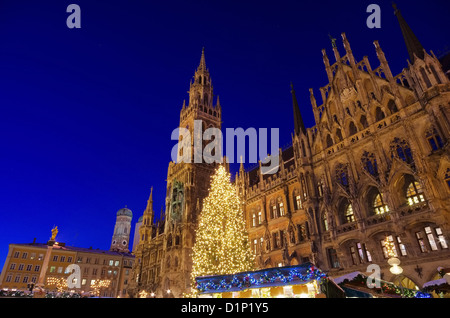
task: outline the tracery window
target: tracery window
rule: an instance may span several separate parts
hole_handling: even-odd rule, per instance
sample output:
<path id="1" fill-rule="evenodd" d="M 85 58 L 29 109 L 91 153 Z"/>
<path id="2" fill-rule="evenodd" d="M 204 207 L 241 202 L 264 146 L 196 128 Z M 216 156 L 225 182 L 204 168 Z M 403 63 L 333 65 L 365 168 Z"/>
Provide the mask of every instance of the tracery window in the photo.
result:
<path id="1" fill-rule="evenodd" d="M 346 223 L 350 223 L 355 222 L 355 218 L 353 208 L 351 204 L 348 204 L 345 211 L 345 217 Z"/>
<path id="2" fill-rule="evenodd" d="M 362 156 L 361 160 L 362 162 L 363 168 L 373 176 L 377 177 L 379 175 L 378 170 L 377 161 L 374 154 L 369 152 L 365 151 Z"/>
<path id="3" fill-rule="evenodd" d="M 387 204 L 385 203 L 383 199 L 383 196 L 380 192 L 375 198 L 373 203 L 373 207 L 375 214 L 382 214 L 388 212 L 389 212 L 389 208 Z"/>
<path id="4" fill-rule="evenodd" d="M 440 149 L 443 148 L 444 144 L 441 137 L 440 136 L 435 128 L 430 128 L 426 133 L 426 138 L 428 141 L 433 152 Z"/>
<path id="5" fill-rule="evenodd" d="M 406 199 L 409 205 L 411 206 L 425 201 L 425 200 L 422 187 L 420 183 L 416 181 L 412 181 L 407 188 L 406 195 Z"/>
<path id="6" fill-rule="evenodd" d="M 343 186 L 343 187 L 348 188 L 349 186 L 349 179 L 347 166 L 343 164 L 339 164 L 336 169 L 336 176 L 337 182 Z"/>
<path id="7" fill-rule="evenodd" d="M 406 140 L 402 140 L 399 138 L 395 138 L 391 143 L 390 147 L 391 151 L 391 156 L 394 157 L 394 156 L 400 159 L 408 164 L 413 164 L 414 162 L 411 149 L 407 141 Z"/>

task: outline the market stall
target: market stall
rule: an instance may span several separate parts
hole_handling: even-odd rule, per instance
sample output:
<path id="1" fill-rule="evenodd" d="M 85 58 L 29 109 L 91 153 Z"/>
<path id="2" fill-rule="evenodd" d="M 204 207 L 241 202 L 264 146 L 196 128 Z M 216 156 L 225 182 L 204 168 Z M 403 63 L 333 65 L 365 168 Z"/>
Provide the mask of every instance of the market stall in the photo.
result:
<path id="1" fill-rule="evenodd" d="M 342 289 L 327 278 L 326 274 L 316 267 L 311 263 L 306 263 L 296 266 L 278 267 L 249 272 L 245 272 L 229 275 L 205 276 L 196 278 L 197 285 L 196 287 L 199 293 L 199 297 L 224 298 L 315 298 L 344 297 L 345 293 Z"/>
<path id="2" fill-rule="evenodd" d="M 371 281 L 373 280 L 366 274 L 359 272 L 353 272 L 333 279 L 336 284 L 337 284 L 345 291 L 348 298 L 431 298 L 432 296 L 428 292 L 424 291 L 410 289 L 398 286 L 393 283 L 382 280 Z M 370 280 L 368 285 L 368 279 Z"/>

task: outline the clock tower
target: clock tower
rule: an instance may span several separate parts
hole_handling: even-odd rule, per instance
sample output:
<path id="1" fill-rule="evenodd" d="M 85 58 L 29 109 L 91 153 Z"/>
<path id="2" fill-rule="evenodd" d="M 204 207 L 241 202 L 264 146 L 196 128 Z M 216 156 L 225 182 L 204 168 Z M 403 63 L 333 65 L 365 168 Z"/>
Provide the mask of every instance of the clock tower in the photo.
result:
<path id="1" fill-rule="evenodd" d="M 195 231 L 198 216 L 201 210 L 203 199 L 207 196 L 211 177 L 216 167 L 216 163 L 208 163 L 203 160 L 194 160 L 195 152 L 203 151 L 206 144 L 202 143 L 201 149 L 194 149 L 194 143 L 192 143 L 191 155 L 193 159 L 169 163 L 167 178 L 165 225 L 164 234 L 165 238 L 164 245 L 164 257 L 161 268 L 161 278 L 163 297 L 182 297 L 182 293 L 190 293 L 192 260 L 191 256 L 195 238 Z M 218 97 L 214 106 L 213 87 L 209 72 L 206 66 L 204 50 L 203 49 L 199 65 L 190 84 L 188 106 L 184 101 L 180 114 L 179 128 L 185 128 L 189 130 L 191 135 L 195 138 L 194 133 L 199 133 L 198 126 L 201 122 L 201 133 L 210 128 L 221 128 L 221 108 Z M 197 128 L 194 132 L 194 121 Z"/>

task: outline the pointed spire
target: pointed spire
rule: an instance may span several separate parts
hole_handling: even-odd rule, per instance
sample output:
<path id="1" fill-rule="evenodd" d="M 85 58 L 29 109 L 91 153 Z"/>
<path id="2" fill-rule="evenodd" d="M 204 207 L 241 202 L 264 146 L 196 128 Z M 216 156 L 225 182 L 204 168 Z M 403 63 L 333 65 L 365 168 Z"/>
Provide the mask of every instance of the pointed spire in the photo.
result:
<path id="1" fill-rule="evenodd" d="M 217 95 L 216 106 L 220 111 L 221 108 L 220 101 L 219 96 L 220 95 Z"/>
<path id="2" fill-rule="evenodd" d="M 397 17 L 403 37 L 407 48 L 411 63 L 414 63 L 416 57 L 423 59 L 424 57 L 424 49 L 422 45 L 409 26 L 404 19 L 400 11 L 395 3 L 393 3 L 394 13 Z"/>
<path id="3" fill-rule="evenodd" d="M 153 211 L 153 187 L 151 187 L 151 190 L 150 195 L 148 200 L 146 209 L 144 213 L 151 214 L 153 219 L 154 212 Z"/>
<path id="4" fill-rule="evenodd" d="M 304 134 L 306 134 L 306 130 L 303 121 L 300 111 L 300 110 L 296 97 L 294 88 L 292 82 L 291 85 L 291 90 L 293 101 L 294 121 L 294 126 L 296 135 L 299 135 L 301 131 Z"/>
<path id="5" fill-rule="evenodd" d="M 242 175 L 244 172 L 245 172 L 243 160 L 242 154 L 240 157 L 240 168 L 239 170 Z"/>
<path id="6" fill-rule="evenodd" d="M 206 70 L 206 64 L 205 60 L 204 47 L 202 49 L 202 53 L 199 66 L 198 69 L 199 70 Z"/>

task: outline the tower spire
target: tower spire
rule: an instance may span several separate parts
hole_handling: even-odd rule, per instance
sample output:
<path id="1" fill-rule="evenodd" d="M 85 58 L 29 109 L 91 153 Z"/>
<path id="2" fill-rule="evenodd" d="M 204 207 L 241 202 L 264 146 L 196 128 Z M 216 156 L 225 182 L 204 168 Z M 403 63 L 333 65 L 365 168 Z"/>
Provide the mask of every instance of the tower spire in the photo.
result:
<path id="1" fill-rule="evenodd" d="M 206 64 L 205 59 L 204 48 L 203 46 L 202 51 L 199 67 L 198 70 L 206 70 Z"/>
<path id="2" fill-rule="evenodd" d="M 301 131 L 304 134 L 306 134 L 306 130 L 303 121 L 300 111 L 300 110 L 296 97 L 294 88 L 292 82 L 291 83 L 291 90 L 293 101 L 294 121 L 294 126 L 296 135 L 299 135 Z"/>
<path id="3" fill-rule="evenodd" d="M 395 3 L 393 3 L 394 13 L 398 20 L 400 27 L 406 46 L 410 59 L 411 63 L 414 63 L 416 57 L 423 59 L 424 57 L 424 48 L 403 17 L 400 11 Z"/>

